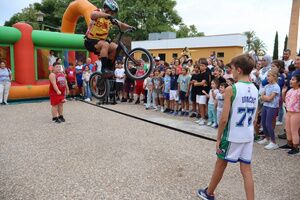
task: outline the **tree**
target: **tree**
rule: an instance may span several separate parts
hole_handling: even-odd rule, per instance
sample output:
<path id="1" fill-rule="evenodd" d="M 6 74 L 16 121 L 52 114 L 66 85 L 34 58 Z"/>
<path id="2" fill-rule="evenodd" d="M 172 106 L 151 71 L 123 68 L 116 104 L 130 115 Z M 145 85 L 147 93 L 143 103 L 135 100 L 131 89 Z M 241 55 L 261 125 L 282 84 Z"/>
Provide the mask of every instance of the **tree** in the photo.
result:
<path id="1" fill-rule="evenodd" d="M 284 50 L 288 49 L 287 48 L 288 40 L 288 36 L 286 35 L 284 42 Z"/>
<path id="2" fill-rule="evenodd" d="M 263 41 L 258 38 L 255 38 L 252 43 L 251 46 L 251 51 L 252 49 L 255 53 L 255 54 L 260 56 L 265 55 L 266 50 L 266 46 Z"/>
<path id="3" fill-rule="evenodd" d="M 137 28 L 137 30 L 131 35 L 133 40 L 143 40 L 147 39 L 149 33 L 154 32 L 176 31 L 176 27 L 182 24 L 182 20 L 175 9 L 176 4 L 176 0 L 142 0 L 138 1 L 134 0 L 118 0 L 118 2 L 120 9 L 117 16 L 118 19 Z M 38 24 L 36 21 L 36 17 L 35 13 L 39 11 L 45 13 L 43 24 L 55 27 L 60 27 L 62 18 L 65 11 L 69 4 L 72 0 L 42 0 L 41 3 L 35 3 L 27 8 L 23 9 L 22 12 L 15 14 L 10 20 L 5 23 L 5 25 L 10 26 L 19 21 L 33 22 L 32 25 L 35 24 L 34 29 L 38 29 Z M 80 33 L 82 34 L 86 32 L 87 26 L 83 17 L 80 17 L 77 22 L 75 33 Z M 202 35 L 204 34 L 197 31 L 196 26 L 192 25 L 186 28 L 187 36 L 192 37 Z M 95 0 L 88 0 L 98 8 L 103 8 L 103 1 Z M 117 31 L 112 31 L 113 36 Z M 184 30 L 180 30 L 181 34 L 183 34 Z"/>
<path id="4" fill-rule="evenodd" d="M 255 32 L 253 31 L 246 31 L 245 33 L 244 31 L 244 36 L 245 34 L 247 38 L 246 43 L 247 44 L 246 46 L 246 50 L 248 53 L 251 49 L 251 47 L 256 36 L 255 37 Z"/>
<path id="5" fill-rule="evenodd" d="M 274 61 L 276 59 L 278 59 L 278 31 L 276 31 L 274 45 L 273 53 L 273 57 Z"/>
<path id="6" fill-rule="evenodd" d="M 247 52 L 254 51 L 256 55 L 260 55 L 260 56 L 265 54 L 266 50 L 266 46 L 262 40 L 258 37 L 256 35 L 254 31 L 247 31 L 243 33 L 247 38 L 246 42 L 246 46 L 245 48 Z"/>
<path id="7" fill-rule="evenodd" d="M 198 31 L 195 25 L 192 25 L 188 26 L 182 23 L 179 25 L 179 29 L 176 32 L 176 34 L 177 38 L 192 37 L 204 36 L 204 33 L 202 32 L 198 32 Z"/>

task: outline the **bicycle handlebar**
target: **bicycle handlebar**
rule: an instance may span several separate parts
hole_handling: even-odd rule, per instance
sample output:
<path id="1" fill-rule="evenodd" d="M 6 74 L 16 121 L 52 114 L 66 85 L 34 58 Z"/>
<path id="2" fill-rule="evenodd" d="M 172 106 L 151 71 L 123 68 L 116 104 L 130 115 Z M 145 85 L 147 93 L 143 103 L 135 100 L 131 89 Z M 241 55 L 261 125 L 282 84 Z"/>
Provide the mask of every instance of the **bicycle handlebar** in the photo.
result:
<path id="1" fill-rule="evenodd" d="M 137 29 L 134 27 L 132 27 L 124 31 L 122 31 L 120 25 L 119 26 L 119 21 L 115 18 L 111 16 L 108 17 L 108 18 L 111 22 L 112 24 L 117 26 L 119 30 L 119 32 L 124 33 L 131 32 L 133 32 Z"/>

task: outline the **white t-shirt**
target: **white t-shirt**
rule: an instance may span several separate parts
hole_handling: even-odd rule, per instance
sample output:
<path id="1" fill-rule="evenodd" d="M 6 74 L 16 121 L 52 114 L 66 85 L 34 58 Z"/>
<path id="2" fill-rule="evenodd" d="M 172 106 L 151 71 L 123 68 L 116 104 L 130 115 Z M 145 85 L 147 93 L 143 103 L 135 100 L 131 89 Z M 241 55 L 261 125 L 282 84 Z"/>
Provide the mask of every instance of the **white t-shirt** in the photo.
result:
<path id="1" fill-rule="evenodd" d="M 213 92 L 212 94 L 213 91 L 215 95 L 216 98 L 216 96 L 219 92 L 219 90 L 217 89 L 213 89 L 215 90 L 211 89 L 209 93 L 209 99 L 208 104 L 214 104 Z"/>
<path id="2" fill-rule="evenodd" d="M 114 73 L 116 77 L 116 82 L 119 82 L 124 83 L 125 77 L 124 79 L 125 75 L 125 71 L 124 68 L 116 68 Z M 120 78 L 121 77 L 123 78 Z"/>
<path id="3" fill-rule="evenodd" d="M 97 72 L 101 72 L 102 64 L 101 60 L 96 60 L 98 61 L 95 61 L 96 66 L 97 64 L 97 69 L 96 70 Z"/>
<path id="4" fill-rule="evenodd" d="M 53 65 L 56 61 L 57 58 L 53 55 L 49 55 L 48 58 L 48 64 L 49 66 L 53 66 Z"/>
<path id="5" fill-rule="evenodd" d="M 284 59 L 285 69 L 287 71 L 288 71 L 288 67 L 294 62 L 292 61 L 294 60 L 290 59 L 286 61 Z"/>

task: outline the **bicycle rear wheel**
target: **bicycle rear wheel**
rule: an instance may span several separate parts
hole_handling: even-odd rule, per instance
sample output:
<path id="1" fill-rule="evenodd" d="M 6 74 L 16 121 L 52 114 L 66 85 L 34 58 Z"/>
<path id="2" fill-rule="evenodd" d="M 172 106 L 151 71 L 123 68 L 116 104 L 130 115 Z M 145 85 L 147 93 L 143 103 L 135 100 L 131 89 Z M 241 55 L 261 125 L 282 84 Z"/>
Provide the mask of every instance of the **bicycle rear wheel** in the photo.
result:
<path id="1" fill-rule="evenodd" d="M 126 56 L 124 66 L 126 75 L 131 79 L 135 80 L 139 80 L 147 78 L 149 76 L 153 69 L 153 61 L 152 57 L 149 52 L 145 49 L 141 48 L 135 48 L 128 52 L 128 56 Z M 138 69 L 140 71 L 142 68 L 144 71 L 144 73 L 136 73 Z"/>
<path id="2" fill-rule="evenodd" d="M 92 95 L 97 99 L 103 99 L 109 94 L 110 88 L 110 84 L 108 79 L 103 78 L 102 74 L 99 72 L 95 72 L 90 76 L 90 80 L 89 83 Z"/>

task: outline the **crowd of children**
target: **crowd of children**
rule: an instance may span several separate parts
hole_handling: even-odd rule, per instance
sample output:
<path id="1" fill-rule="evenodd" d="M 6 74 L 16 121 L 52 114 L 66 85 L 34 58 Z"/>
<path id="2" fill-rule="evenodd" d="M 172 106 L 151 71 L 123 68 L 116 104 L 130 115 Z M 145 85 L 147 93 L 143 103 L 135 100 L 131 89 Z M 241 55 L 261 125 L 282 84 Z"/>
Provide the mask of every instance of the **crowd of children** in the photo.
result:
<path id="1" fill-rule="evenodd" d="M 231 86 L 235 83 L 232 72 L 232 66 L 230 63 L 225 65 L 213 55 L 208 58 L 201 58 L 193 62 L 191 58 L 186 55 L 184 55 L 179 58 L 175 58 L 170 64 L 163 61 L 158 57 L 154 57 L 154 69 L 150 76 L 144 80 L 139 80 L 135 81 L 126 77 L 123 63 L 120 59 L 116 63 L 115 75 L 116 81 L 116 98 L 121 102 L 127 102 L 137 104 L 144 103 L 146 110 L 153 110 L 176 116 L 182 116 L 196 118 L 195 122 L 202 126 L 206 125 L 214 128 L 218 128 L 223 110 L 224 104 L 224 94 L 227 87 Z M 270 56 L 266 55 L 260 60 L 256 60 L 256 64 L 249 76 L 249 80 L 259 89 L 259 102 L 257 115 L 253 116 L 256 122 L 255 129 L 255 138 L 259 144 L 265 145 L 265 149 L 271 150 L 279 148 L 289 149 L 288 154 L 294 154 L 299 153 L 299 134 L 294 130 L 299 129 L 299 119 L 298 114 L 300 113 L 299 78 L 297 74 L 300 74 L 300 57 L 298 56 L 294 63 L 290 58 L 290 50 L 285 50 L 283 60 L 272 60 Z M 101 66 L 101 62 L 92 65 L 89 58 L 85 64 L 81 61 L 77 62 L 75 67 L 71 62 L 65 72 L 71 99 L 75 98 L 75 89 L 78 88 L 81 97 L 86 101 L 90 101 L 92 97 L 89 85 L 89 76 Z M 287 144 L 280 148 L 276 142 L 275 131 L 275 124 L 282 124 L 282 119 L 286 112 L 286 124 L 285 128 Z M 143 68 L 134 68 L 130 62 L 129 67 L 132 74 L 141 75 L 145 73 Z"/>

